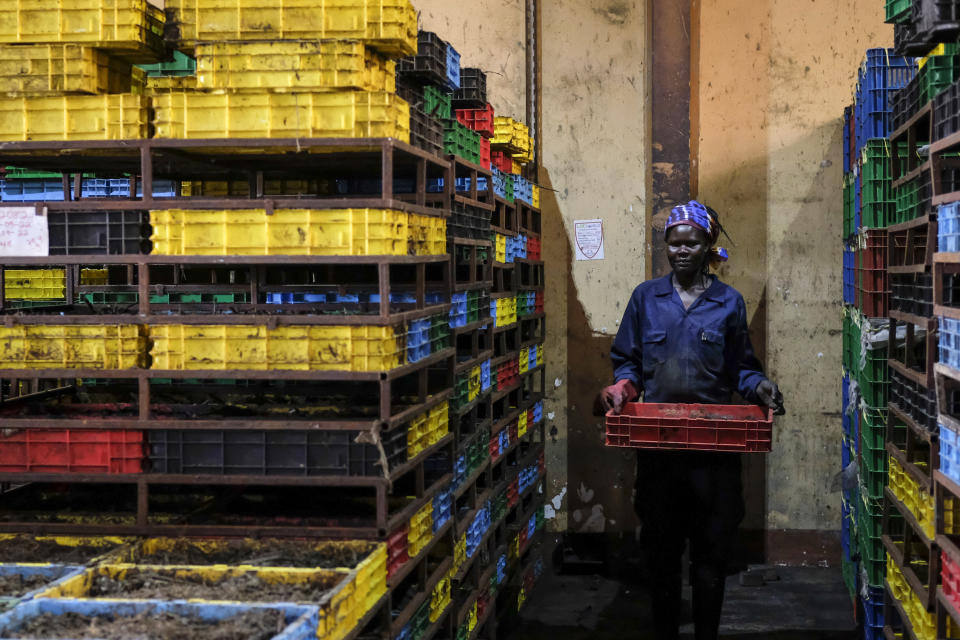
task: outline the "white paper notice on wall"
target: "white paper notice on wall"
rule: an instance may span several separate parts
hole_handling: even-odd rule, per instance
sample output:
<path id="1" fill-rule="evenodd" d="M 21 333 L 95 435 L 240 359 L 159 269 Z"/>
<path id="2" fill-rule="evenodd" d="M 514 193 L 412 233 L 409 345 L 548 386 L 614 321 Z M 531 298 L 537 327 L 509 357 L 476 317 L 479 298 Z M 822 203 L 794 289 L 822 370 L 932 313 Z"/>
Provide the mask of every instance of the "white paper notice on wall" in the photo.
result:
<path id="1" fill-rule="evenodd" d="M 591 219 L 589 220 L 574 220 L 575 246 L 575 254 L 576 260 L 604 260 L 604 248 L 603 227 L 601 219 Z"/>
<path id="2" fill-rule="evenodd" d="M 49 256 L 49 239 L 46 210 L 42 208 L 39 213 L 37 207 L 0 207 L 0 256 L 6 257 L 35 256 Z"/>

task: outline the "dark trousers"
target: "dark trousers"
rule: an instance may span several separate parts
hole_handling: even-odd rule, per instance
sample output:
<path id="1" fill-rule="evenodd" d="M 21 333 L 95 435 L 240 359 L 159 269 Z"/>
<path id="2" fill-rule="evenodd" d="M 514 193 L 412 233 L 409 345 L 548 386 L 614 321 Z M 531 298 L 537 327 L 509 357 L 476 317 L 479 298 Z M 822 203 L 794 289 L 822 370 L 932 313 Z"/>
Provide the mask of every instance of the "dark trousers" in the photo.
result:
<path id="1" fill-rule="evenodd" d="M 739 454 L 699 452 L 639 450 L 635 506 L 642 523 L 641 535 L 649 577 L 654 623 L 658 640 L 675 640 L 679 635 L 682 571 L 681 560 L 688 540 L 690 545 L 690 579 L 693 595 L 693 614 L 696 640 L 713 640 L 717 638 L 723 600 L 726 570 L 735 550 L 738 526 L 744 515 L 741 482 L 741 460 Z"/>

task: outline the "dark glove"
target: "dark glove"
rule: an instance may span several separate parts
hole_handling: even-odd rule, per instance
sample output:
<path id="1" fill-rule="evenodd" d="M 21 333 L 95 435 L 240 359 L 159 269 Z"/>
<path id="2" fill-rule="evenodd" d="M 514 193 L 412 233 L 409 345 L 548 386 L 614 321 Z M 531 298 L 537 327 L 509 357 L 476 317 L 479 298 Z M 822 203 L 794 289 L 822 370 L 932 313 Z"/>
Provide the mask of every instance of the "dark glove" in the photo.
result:
<path id="1" fill-rule="evenodd" d="M 755 391 L 761 403 L 766 406 L 775 409 L 775 415 L 782 415 L 785 413 L 783 396 L 778 387 L 774 382 L 765 379 L 758 384 Z"/>
<path id="2" fill-rule="evenodd" d="M 635 400 L 639 397 L 639 393 L 630 379 L 625 379 L 619 381 L 613 385 L 606 387 L 601 394 L 601 400 L 603 407 L 606 411 L 612 411 L 616 414 L 620 413 L 626 403 Z"/>

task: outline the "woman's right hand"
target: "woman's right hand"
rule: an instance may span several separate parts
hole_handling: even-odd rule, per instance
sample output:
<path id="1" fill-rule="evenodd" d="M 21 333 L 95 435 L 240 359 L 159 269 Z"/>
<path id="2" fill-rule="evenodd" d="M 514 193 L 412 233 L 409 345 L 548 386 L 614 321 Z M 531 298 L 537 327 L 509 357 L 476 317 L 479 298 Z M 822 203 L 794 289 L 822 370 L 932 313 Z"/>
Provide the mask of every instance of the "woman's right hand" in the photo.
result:
<path id="1" fill-rule="evenodd" d="M 619 414 L 626 403 L 639 398 L 639 393 L 633 384 L 629 379 L 625 379 L 605 388 L 601 394 L 601 400 L 606 411 L 613 411 L 614 414 Z"/>

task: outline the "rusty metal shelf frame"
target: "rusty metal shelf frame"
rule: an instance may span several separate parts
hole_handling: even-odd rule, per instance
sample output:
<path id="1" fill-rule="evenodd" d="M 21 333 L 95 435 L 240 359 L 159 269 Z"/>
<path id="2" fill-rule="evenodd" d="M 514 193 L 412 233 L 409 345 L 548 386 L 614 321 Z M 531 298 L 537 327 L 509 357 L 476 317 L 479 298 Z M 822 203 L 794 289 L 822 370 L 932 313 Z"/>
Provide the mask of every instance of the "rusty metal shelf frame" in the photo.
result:
<path id="1" fill-rule="evenodd" d="M 102 324 L 106 322 L 128 322 L 135 317 L 140 324 L 255 324 L 272 326 L 296 324 L 323 325 L 385 325 L 449 311 L 449 302 L 437 305 L 426 306 L 426 270 L 428 265 L 442 269 L 442 278 L 435 283 L 445 291 L 449 291 L 451 282 L 449 254 L 432 256 L 205 256 L 97 255 L 5 258 L 0 267 L 0 313 L 5 313 L 3 270 L 16 266 L 63 266 L 69 274 L 66 280 L 65 300 L 76 300 L 76 292 L 98 289 L 80 286 L 80 265 L 127 265 L 129 277 L 135 272 L 138 299 L 136 314 L 86 315 L 45 314 L 40 310 L 27 312 L 18 308 L 13 309 L 17 322 L 23 324 Z M 174 315 L 153 313 L 154 309 L 172 306 L 149 301 L 151 294 L 175 290 L 177 285 L 151 285 L 151 268 L 173 266 L 250 269 L 251 275 L 250 284 L 243 286 L 253 300 L 258 300 L 262 290 L 271 287 L 264 282 L 262 268 L 286 266 L 306 267 L 331 265 L 362 266 L 376 267 L 380 299 L 378 314 L 333 315 L 279 314 L 292 310 L 301 311 L 304 305 L 295 304 L 279 305 L 254 304 L 245 305 L 255 312 L 274 311 L 268 315 L 247 315 L 234 313 L 216 316 L 216 321 L 211 320 L 212 314 L 192 314 Z M 393 311 L 389 302 L 392 266 L 414 266 L 416 271 L 416 302 L 413 311 Z M 191 291 L 223 292 L 223 285 L 190 285 Z M 8 312 L 3 320 L 9 325 L 13 318 Z M 229 307 L 241 309 L 245 306 L 237 304 Z"/>
<path id="2" fill-rule="evenodd" d="M 915 273 L 923 273 L 928 271 L 932 268 L 933 256 L 937 248 L 937 220 L 934 214 L 926 214 L 915 219 L 899 224 L 887 227 L 888 271 L 892 274 Z M 922 248 L 923 257 L 918 259 L 918 248 Z"/>
<path id="3" fill-rule="evenodd" d="M 64 179 L 65 201 L 36 202 L 37 210 L 139 210 L 185 208 L 247 209 L 263 207 L 268 213 L 277 208 L 388 208 L 435 216 L 448 216 L 449 206 L 438 209 L 428 205 L 427 175 L 446 176 L 451 169 L 449 161 L 392 138 L 298 138 L 294 139 L 238 138 L 181 140 L 152 138 L 137 140 L 91 141 L 11 142 L 0 143 L 0 162 L 10 165 L 65 173 L 132 174 L 141 178 L 143 195 L 139 198 L 80 198 L 80 179 L 76 178 L 72 190 Z M 320 177 L 319 170 L 336 171 L 335 179 L 359 174 L 366 178 L 376 175 L 382 180 L 379 194 L 353 197 L 297 196 L 264 196 L 264 166 L 271 166 L 270 172 L 292 175 Z M 252 197 L 153 197 L 153 177 L 187 180 L 219 179 L 238 174 L 247 175 Z M 399 168 L 414 176 L 415 192 L 395 195 L 393 180 Z M 446 204 L 453 196 L 453 183 L 444 182 L 444 193 L 430 196 Z M 5 203 L 1 206 L 23 206 L 23 203 Z"/>
<path id="4" fill-rule="evenodd" d="M 906 336 L 904 351 L 905 360 L 895 359 L 896 349 L 890 350 L 889 366 L 898 373 L 912 381 L 929 389 L 934 389 L 934 365 L 938 358 L 938 329 L 939 319 L 935 317 L 923 319 L 922 323 L 916 324 L 910 321 L 904 321 L 903 316 L 891 313 L 889 317 L 890 329 L 890 335 L 896 335 L 895 331 L 898 324 L 905 324 Z M 922 372 L 914 368 L 914 357 L 911 346 L 916 342 L 921 342 L 914 337 L 918 328 L 923 330 L 924 354 L 925 367 Z"/>
<path id="5" fill-rule="evenodd" d="M 495 196 L 494 201 L 495 208 L 492 210 L 491 221 L 491 231 L 508 236 L 516 236 L 519 232 L 519 218 L 516 201 L 510 202 L 499 196 Z"/>
<path id="6" fill-rule="evenodd" d="M 518 231 L 524 235 L 529 237 L 540 238 L 542 229 L 542 218 L 540 209 L 519 200 L 516 200 L 518 223 Z"/>

